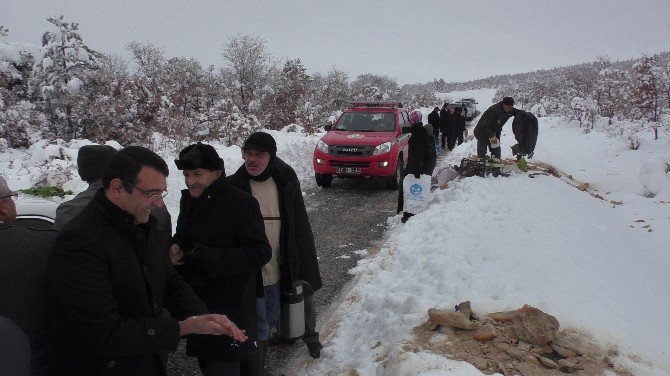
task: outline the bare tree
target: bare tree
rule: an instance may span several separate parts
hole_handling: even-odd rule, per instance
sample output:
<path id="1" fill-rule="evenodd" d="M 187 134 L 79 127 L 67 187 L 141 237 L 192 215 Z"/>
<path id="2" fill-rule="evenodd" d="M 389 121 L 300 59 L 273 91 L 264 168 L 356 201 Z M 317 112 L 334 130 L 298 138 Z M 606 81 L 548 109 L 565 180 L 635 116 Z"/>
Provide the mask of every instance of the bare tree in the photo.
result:
<path id="1" fill-rule="evenodd" d="M 253 35 L 244 35 L 238 34 L 227 42 L 223 47 L 221 55 L 228 62 L 237 82 L 241 103 L 240 109 L 246 114 L 249 109 L 249 103 L 255 99 L 255 93 L 264 83 L 271 65 L 271 56 L 267 50 L 265 40 Z"/>

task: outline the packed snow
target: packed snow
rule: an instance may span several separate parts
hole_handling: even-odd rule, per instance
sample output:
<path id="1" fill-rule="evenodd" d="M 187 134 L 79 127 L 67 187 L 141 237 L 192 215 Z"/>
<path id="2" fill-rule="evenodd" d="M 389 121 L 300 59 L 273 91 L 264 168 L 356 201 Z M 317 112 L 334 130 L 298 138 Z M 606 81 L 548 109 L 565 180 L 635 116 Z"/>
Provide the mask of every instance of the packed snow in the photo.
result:
<path id="1" fill-rule="evenodd" d="M 670 327 L 666 320 L 670 299 L 667 290 L 670 285 L 670 247 L 670 180 L 667 167 L 670 160 L 669 139 L 652 140 L 651 134 L 639 134 L 639 150 L 629 150 L 628 141 L 594 130 L 586 135 L 578 125 L 559 118 L 539 118 L 540 135 L 533 161 L 550 164 L 579 183 L 588 183 L 591 195 L 551 175 L 515 173 L 508 177 L 469 177 L 450 183 L 448 188 L 435 191 L 429 208 L 402 225 L 399 214 L 390 218 L 385 244 L 379 253 L 356 252 L 364 257 L 352 271 L 355 282 L 343 301 L 332 304 L 332 322 L 321 324 L 324 348 L 320 359 L 300 362 L 296 374 L 341 375 L 355 370 L 360 375 L 482 375 L 473 365 L 430 352 L 403 352 L 403 342 L 412 337 L 412 329 L 426 321 L 429 307 L 448 308 L 468 299 L 477 313 L 511 310 L 528 303 L 556 317 L 563 328 L 577 328 L 591 333 L 603 347 L 617 346 L 621 355 L 614 359 L 638 375 L 670 375 Z M 26 150 L 9 149 L 0 154 L 1 171 L 13 189 L 24 189 L 41 182 L 61 185 L 77 193 L 87 187 L 76 175 L 76 152 L 80 146 L 91 142 L 85 140 L 52 145 L 39 141 Z M 278 141 L 278 155 L 295 168 L 305 191 L 315 189 L 311 162 L 313 148 L 320 135 L 269 131 Z M 170 165 L 166 205 L 175 218 L 178 213 L 179 190 L 184 188 L 183 178 L 172 162 L 179 150 L 156 135 L 154 147 Z M 213 144 L 224 160 L 229 175 L 242 164 L 240 147 Z M 443 94 L 453 100 L 475 96 L 480 112 L 490 105 L 494 91 L 479 91 Z M 474 153 L 475 142 L 470 140 L 444 157 L 438 168 L 458 163 L 461 157 Z M 509 146 L 515 143 L 509 121 L 502 136 L 503 158 L 512 158 Z M 23 203 L 30 199 L 19 197 L 19 215 Z M 433 107 L 421 109 L 425 117 Z"/>

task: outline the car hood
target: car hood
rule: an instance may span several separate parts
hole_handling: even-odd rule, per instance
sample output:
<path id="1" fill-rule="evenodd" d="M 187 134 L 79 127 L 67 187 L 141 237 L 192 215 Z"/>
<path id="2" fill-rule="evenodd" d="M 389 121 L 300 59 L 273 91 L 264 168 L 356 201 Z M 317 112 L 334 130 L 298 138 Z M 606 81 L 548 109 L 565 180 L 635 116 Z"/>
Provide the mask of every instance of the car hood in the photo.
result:
<path id="1" fill-rule="evenodd" d="M 388 141 L 392 141 L 396 139 L 396 132 L 362 132 L 340 131 L 329 131 L 326 135 L 322 137 L 322 140 L 329 145 L 370 145 L 375 146 Z"/>

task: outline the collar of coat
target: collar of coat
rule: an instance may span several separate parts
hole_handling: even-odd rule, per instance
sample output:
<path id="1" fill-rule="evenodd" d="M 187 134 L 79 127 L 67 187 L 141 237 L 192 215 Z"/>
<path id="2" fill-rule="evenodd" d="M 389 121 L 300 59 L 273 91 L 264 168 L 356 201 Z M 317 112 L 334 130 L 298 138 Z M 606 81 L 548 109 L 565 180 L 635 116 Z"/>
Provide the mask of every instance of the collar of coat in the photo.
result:
<path id="1" fill-rule="evenodd" d="M 140 229 L 146 231 L 155 220 L 150 214 L 149 221 L 145 224 L 134 224 L 135 219 L 133 215 L 125 211 L 110 201 L 106 196 L 102 187 L 96 194 L 91 204 L 96 206 L 108 220 L 118 227 L 124 228 L 131 232 Z"/>

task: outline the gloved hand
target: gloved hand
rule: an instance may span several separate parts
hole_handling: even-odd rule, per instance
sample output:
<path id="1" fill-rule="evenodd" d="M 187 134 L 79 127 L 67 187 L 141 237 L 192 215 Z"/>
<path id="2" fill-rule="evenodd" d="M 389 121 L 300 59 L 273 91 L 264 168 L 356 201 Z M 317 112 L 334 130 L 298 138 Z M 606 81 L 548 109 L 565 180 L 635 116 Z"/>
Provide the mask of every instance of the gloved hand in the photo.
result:
<path id="1" fill-rule="evenodd" d="M 415 173 L 413 174 L 416 179 L 419 179 L 420 178 L 420 174 L 419 173 Z"/>
<path id="2" fill-rule="evenodd" d="M 496 137 L 492 137 L 488 140 L 490 141 L 491 148 L 500 148 L 500 144 L 498 138 Z"/>

